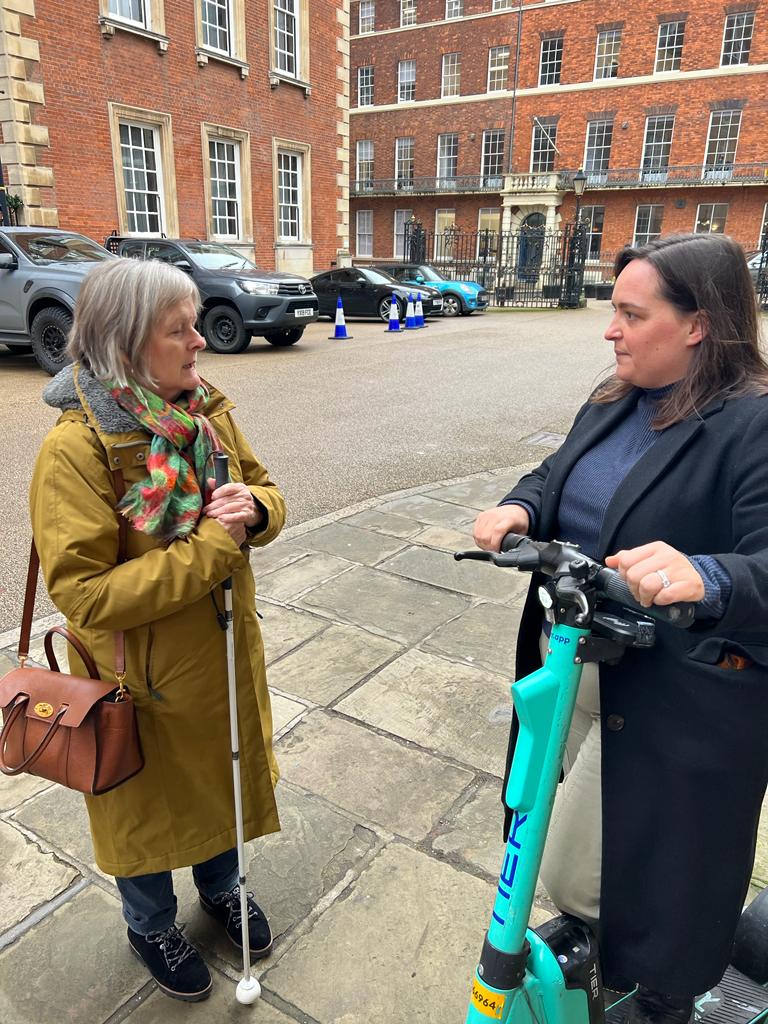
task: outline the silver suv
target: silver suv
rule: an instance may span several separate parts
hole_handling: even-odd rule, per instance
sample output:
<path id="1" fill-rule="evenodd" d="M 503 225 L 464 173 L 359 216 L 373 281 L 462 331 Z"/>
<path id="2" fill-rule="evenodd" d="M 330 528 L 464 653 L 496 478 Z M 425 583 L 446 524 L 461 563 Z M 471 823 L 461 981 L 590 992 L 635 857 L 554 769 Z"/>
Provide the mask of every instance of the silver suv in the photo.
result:
<path id="1" fill-rule="evenodd" d="M 68 334 L 72 324 L 72 312 L 83 278 L 96 263 L 116 258 L 103 247 L 83 235 L 54 229 L 22 227 L 0 228 L 0 342 L 14 351 L 31 351 L 42 368 L 52 376 L 66 364 L 65 348 Z"/>

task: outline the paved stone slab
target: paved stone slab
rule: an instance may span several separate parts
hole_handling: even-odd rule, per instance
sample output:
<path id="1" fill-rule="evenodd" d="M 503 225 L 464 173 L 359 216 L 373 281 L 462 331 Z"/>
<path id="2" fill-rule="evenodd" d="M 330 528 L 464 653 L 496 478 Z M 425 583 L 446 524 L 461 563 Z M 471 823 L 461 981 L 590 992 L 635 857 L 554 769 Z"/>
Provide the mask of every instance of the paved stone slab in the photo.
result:
<path id="1" fill-rule="evenodd" d="M 426 492 L 431 497 L 443 501 L 450 502 L 480 510 L 484 510 L 496 506 L 505 495 L 509 489 L 504 490 L 498 477 L 487 476 L 479 477 L 466 481 L 436 488 Z"/>
<path id="2" fill-rule="evenodd" d="M 197 1024 L 263 1024 L 297 1024 L 297 1018 L 288 1017 L 267 1003 L 263 997 L 253 1006 L 243 1006 L 236 1001 L 235 994 L 236 983 L 212 969 L 213 989 L 209 998 L 196 1010 L 186 1003 L 171 999 L 159 991 L 155 991 L 128 1019 L 130 1024 Z"/>
<path id="3" fill-rule="evenodd" d="M 407 538 L 418 532 L 422 525 L 416 520 L 379 511 L 375 509 L 370 509 L 341 520 L 345 524 L 374 530 L 394 537 Z"/>
<path id="4" fill-rule="evenodd" d="M 408 651 L 339 703 L 338 710 L 391 733 L 495 775 L 502 773 L 509 727 L 508 721 L 498 721 L 497 709 L 509 699 L 508 682 L 502 676 L 472 667 L 453 663 L 421 651 Z"/>
<path id="5" fill-rule="evenodd" d="M 99 871 L 95 863 L 85 803 L 81 794 L 60 786 L 54 786 L 30 800 L 14 814 L 14 818 L 52 846 L 66 853 L 95 871 Z"/>
<path id="6" fill-rule="evenodd" d="M 418 750 L 411 749 L 360 726 L 321 712 L 315 712 L 278 744 L 277 753 L 284 777 L 298 785 L 308 788 L 354 815 L 376 823 L 397 834 L 419 841 L 431 830 L 443 811 L 453 803 L 472 780 L 471 773 L 447 764 Z"/>
<path id="7" fill-rule="evenodd" d="M 421 648 L 506 674 L 510 679 L 513 674 L 517 632 L 521 614 L 520 609 L 489 603 L 483 603 L 469 609 L 457 618 L 441 626 L 421 644 Z"/>
<path id="8" fill-rule="evenodd" d="M 279 538 L 265 547 L 252 549 L 250 554 L 251 566 L 257 581 L 257 593 L 260 589 L 259 584 L 261 577 L 297 560 L 308 553 L 299 540 L 285 541 Z"/>
<path id="9" fill-rule="evenodd" d="M 439 625 L 463 611 L 468 605 L 467 599 L 419 583 L 366 567 L 356 567 L 350 571 L 316 588 L 298 601 L 301 606 L 374 631 L 401 643 L 412 643 L 424 637 Z"/>
<path id="10" fill-rule="evenodd" d="M 329 524 L 302 536 L 302 544 L 313 550 L 321 551 L 365 565 L 374 565 L 403 547 L 403 541 L 388 537 L 379 533 L 338 522 Z"/>
<path id="11" fill-rule="evenodd" d="M 281 690 L 323 705 L 329 704 L 402 649 L 395 643 L 356 627 L 345 625 L 333 625 L 270 668 L 269 681 Z"/>
<path id="12" fill-rule="evenodd" d="M 36 844 L 29 840 L 10 824 L 0 821 L 0 872 L 4 881 L 0 888 L 0 934 L 19 923 L 35 909 L 49 901 L 67 888 L 80 875 L 73 867 L 62 862 L 49 853 L 43 853 Z"/>
<path id="13" fill-rule="evenodd" d="M 528 581 L 514 570 L 505 571 L 487 563 L 468 561 L 456 562 L 448 553 L 424 547 L 411 546 L 380 564 L 381 569 L 452 591 L 499 601 L 507 601 L 517 596 Z"/>
<path id="14" fill-rule="evenodd" d="M 18 662 L 17 659 L 7 652 L 0 651 L 0 677 L 18 666 Z"/>
<path id="15" fill-rule="evenodd" d="M 129 950 L 121 917 L 119 901 L 92 885 L 64 905 L 0 954 L 0 977 L 14 982 L 0 985 L 0 1020 L 5 1024 L 95 1024 L 106 1019 L 149 980 L 149 976 Z"/>
<path id="16" fill-rule="evenodd" d="M 261 594 L 274 600 L 288 602 L 304 591 L 311 589 L 343 572 L 354 564 L 329 554 L 312 552 L 281 568 L 261 577 L 259 581 L 259 590 Z"/>
<path id="17" fill-rule="evenodd" d="M 249 842 L 246 847 L 246 859 L 248 886 L 269 918 L 274 937 L 278 938 L 308 915 L 322 897 L 367 855 L 377 841 L 374 834 L 309 795 L 298 793 L 284 785 L 279 785 L 276 792 L 283 832 Z M 179 920 L 188 922 L 187 935 L 237 968 L 242 962 L 239 952 L 224 935 L 222 929 L 200 909 L 190 869 L 174 872 L 174 885 L 179 901 Z"/>
<path id="18" fill-rule="evenodd" d="M 464 532 L 445 527 L 430 526 L 415 535 L 412 539 L 412 543 L 440 549 L 451 552 L 476 548 L 471 532 Z"/>
<path id="19" fill-rule="evenodd" d="M 476 518 L 477 510 L 450 502 L 440 501 L 425 495 L 416 494 L 409 497 L 405 497 L 382 503 L 379 507 L 380 511 L 404 516 L 426 524 L 457 527 L 465 526 Z"/>
<path id="20" fill-rule="evenodd" d="M 273 732 L 277 732 L 285 727 L 294 719 L 301 714 L 306 711 L 306 706 L 296 701 L 291 700 L 279 694 L 270 693 L 273 723 Z"/>
<path id="21" fill-rule="evenodd" d="M 312 931 L 291 947 L 275 968 L 266 973 L 265 984 L 282 997 L 305 1010 L 321 1024 L 411 1024 L 415 1021 L 449 1024 L 465 1019 L 471 981 L 495 888 L 488 883 L 395 843 L 384 851 L 354 885 L 349 895 L 326 911 Z"/>
<path id="22" fill-rule="evenodd" d="M 505 846 L 502 839 L 503 810 L 500 802 L 501 784 L 483 782 L 467 803 L 459 811 L 455 817 L 433 841 L 432 848 L 440 853 L 457 855 L 466 862 L 484 869 L 496 878 L 500 870 Z"/>
<path id="23" fill-rule="evenodd" d="M 764 803 L 758 830 L 756 854 L 752 874 L 752 882 L 760 888 L 768 887 L 768 795 Z"/>
<path id="24" fill-rule="evenodd" d="M 304 612 L 261 601 L 259 609 L 263 617 L 260 623 L 265 649 L 265 656 L 267 665 L 286 654 L 328 626 L 328 621 Z"/>
<path id="25" fill-rule="evenodd" d="M 38 778 L 34 776 L 22 774 L 14 777 L 0 775 L 0 811 L 5 811 L 17 807 L 25 800 L 52 785 L 48 780 Z"/>

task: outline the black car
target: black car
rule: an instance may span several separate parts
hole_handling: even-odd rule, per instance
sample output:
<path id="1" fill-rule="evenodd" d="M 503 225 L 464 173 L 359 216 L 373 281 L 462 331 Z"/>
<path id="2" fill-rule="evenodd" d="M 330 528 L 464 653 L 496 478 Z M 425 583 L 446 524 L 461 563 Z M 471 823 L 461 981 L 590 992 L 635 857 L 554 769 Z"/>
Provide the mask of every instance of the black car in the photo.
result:
<path id="1" fill-rule="evenodd" d="M 377 316 L 386 323 L 389 319 L 393 295 L 398 306 L 399 319 L 403 320 L 406 315 L 409 294 L 415 299 L 418 291 L 421 295 L 424 317 L 442 313 L 442 298 L 437 290 L 428 286 L 406 287 L 389 274 L 373 268 L 363 267 L 354 267 L 328 271 L 314 276 L 311 280 L 320 305 L 320 315 L 335 318 L 338 297 L 341 296 L 345 316 L 369 317 Z"/>
<path id="2" fill-rule="evenodd" d="M 308 279 L 295 274 L 263 270 L 237 250 L 219 243 L 194 239 L 168 239 L 110 236 L 105 243 L 110 250 L 123 257 L 139 259 L 154 259 L 170 263 L 188 273 L 196 283 L 202 299 L 201 325 L 208 347 L 216 353 L 238 353 L 247 348 L 253 336 L 261 336 L 272 345 L 282 347 L 292 345 L 300 339 L 306 325 L 318 319 L 318 302 Z"/>

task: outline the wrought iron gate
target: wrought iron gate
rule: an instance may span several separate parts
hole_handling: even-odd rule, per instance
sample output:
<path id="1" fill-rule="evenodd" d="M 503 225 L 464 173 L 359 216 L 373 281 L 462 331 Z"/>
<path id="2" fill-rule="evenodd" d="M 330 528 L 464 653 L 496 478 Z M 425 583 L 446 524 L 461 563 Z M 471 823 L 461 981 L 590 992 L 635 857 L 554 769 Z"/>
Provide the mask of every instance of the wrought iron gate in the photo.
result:
<path id="1" fill-rule="evenodd" d="M 765 228 L 761 242 L 760 258 L 758 262 L 757 273 L 755 283 L 758 305 L 761 310 L 768 310 L 768 227 Z"/>
<path id="2" fill-rule="evenodd" d="M 467 232 L 451 229 L 438 233 L 428 231 L 418 222 L 406 222 L 402 260 L 407 263 L 429 263 L 451 280 L 474 280 L 488 290 L 493 304 L 543 308 L 578 306 L 581 296 L 587 247 L 586 230 L 583 225 L 567 225 L 563 231 L 547 231 L 543 226 L 523 227 L 513 232 L 497 232 L 491 231 Z"/>

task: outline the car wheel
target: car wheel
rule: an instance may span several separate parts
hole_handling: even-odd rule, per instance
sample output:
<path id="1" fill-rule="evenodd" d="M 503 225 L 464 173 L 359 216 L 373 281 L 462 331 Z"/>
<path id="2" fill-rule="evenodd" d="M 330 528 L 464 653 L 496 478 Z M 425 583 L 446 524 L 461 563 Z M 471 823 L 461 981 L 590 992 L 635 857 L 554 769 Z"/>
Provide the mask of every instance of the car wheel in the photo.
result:
<path id="1" fill-rule="evenodd" d="M 203 331 L 207 345 L 214 352 L 222 354 L 236 354 L 242 352 L 248 347 L 250 340 L 249 334 L 245 329 L 241 316 L 236 310 L 229 306 L 219 305 L 211 308 L 205 315 L 203 321 Z"/>
<path id="2" fill-rule="evenodd" d="M 304 332 L 304 328 L 297 327 L 283 330 L 270 332 L 264 335 L 266 341 L 271 345 L 278 347 L 285 347 L 290 346 L 299 341 Z"/>
<path id="3" fill-rule="evenodd" d="M 392 305 L 390 296 L 381 299 L 378 305 L 378 315 L 383 322 L 388 323 L 390 318 L 391 305 Z M 405 314 L 403 303 L 398 298 L 397 302 L 398 318 L 401 322 L 404 318 Z"/>
<path id="4" fill-rule="evenodd" d="M 30 333 L 33 353 L 37 362 L 44 371 L 53 376 L 71 361 L 66 354 L 66 346 L 73 319 L 69 311 L 57 306 L 45 308 L 38 312 L 33 320 Z"/>
<path id="5" fill-rule="evenodd" d="M 450 317 L 455 317 L 460 315 L 462 311 L 462 303 L 460 297 L 453 293 L 446 293 L 443 297 L 443 315 Z"/>

